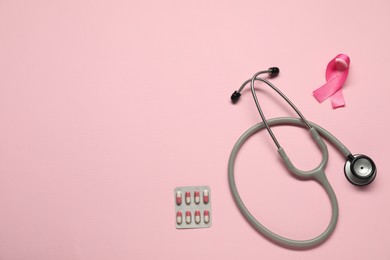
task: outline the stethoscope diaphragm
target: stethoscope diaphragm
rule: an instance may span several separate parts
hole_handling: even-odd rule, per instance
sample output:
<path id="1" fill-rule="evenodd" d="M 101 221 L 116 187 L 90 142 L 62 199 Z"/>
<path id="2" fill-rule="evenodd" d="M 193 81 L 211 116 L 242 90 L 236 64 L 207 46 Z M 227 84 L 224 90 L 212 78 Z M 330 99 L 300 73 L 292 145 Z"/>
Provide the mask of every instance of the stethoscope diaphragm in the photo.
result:
<path id="1" fill-rule="evenodd" d="M 344 171 L 347 178 L 352 184 L 360 186 L 364 186 L 369 184 L 375 179 L 376 175 L 376 166 L 372 159 L 367 156 L 359 154 L 357 154 L 349 157 L 344 166 Z"/>

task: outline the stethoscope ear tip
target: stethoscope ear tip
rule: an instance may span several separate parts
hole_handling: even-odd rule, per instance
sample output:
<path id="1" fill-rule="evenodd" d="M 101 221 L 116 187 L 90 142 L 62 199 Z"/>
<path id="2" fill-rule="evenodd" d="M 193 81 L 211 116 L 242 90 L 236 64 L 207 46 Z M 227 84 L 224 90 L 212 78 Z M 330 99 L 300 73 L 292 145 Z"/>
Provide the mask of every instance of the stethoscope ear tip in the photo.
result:
<path id="1" fill-rule="evenodd" d="M 358 154 L 354 155 L 349 155 L 344 167 L 345 175 L 350 182 L 355 185 L 360 186 L 364 186 L 369 184 L 375 179 L 377 171 L 376 166 L 372 159 L 365 155 Z"/>
<path id="2" fill-rule="evenodd" d="M 233 91 L 235 92 L 231 95 L 231 101 L 234 103 L 236 103 L 240 97 L 241 95 L 242 94 L 237 91 Z"/>
<path id="3" fill-rule="evenodd" d="M 268 69 L 268 75 L 272 77 L 276 77 L 279 73 L 280 71 L 278 67 L 272 67 Z"/>

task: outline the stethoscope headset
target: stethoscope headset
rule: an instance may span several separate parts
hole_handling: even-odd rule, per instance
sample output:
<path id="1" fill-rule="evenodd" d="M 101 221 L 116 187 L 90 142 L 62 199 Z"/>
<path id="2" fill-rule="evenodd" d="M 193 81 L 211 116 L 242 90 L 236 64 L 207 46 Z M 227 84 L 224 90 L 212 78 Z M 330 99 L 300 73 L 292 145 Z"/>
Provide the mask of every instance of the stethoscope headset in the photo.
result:
<path id="1" fill-rule="evenodd" d="M 364 186 L 369 184 L 375 179 L 377 170 L 375 164 L 372 159 L 365 155 L 359 154 L 354 155 L 335 137 L 325 129 L 311 122 L 307 121 L 303 115 L 298 109 L 282 92 L 266 79 L 257 76 L 267 73 L 271 77 L 276 77 L 279 73 L 278 67 L 272 67 L 267 70 L 257 72 L 252 78 L 245 81 L 238 90 L 233 93 L 231 97 L 232 102 L 236 103 L 241 96 L 241 92 L 246 85 L 250 83 L 251 92 L 262 121 L 249 129 L 239 138 L 233 148 L 229 159 L 228 168 L 229 185 L 234 199 L 240 211 L 252 226 L 263 235 L 270 240 L 280 245 L 291 248 L 298 249 L 310 248 L 320 244 L 328 238 L 334 229 L 336 225 L 338 217 L 338 205 L 336 196 L 331 186 L 326 177 L 324 169 L 328 160 L 328 152 L 327 147 L 322 138 L 324 138 L 340 151 L 345 156 L 346 160 L 344 167 L 344 172 L 347 179 L 353 184 L 359 186 Z M 315 238 L 306 240 L 295 240 L 283 237 L 271 231 L 261 224 L 249 211 L 245 206 L 239 195 L 235 182 L 234 175 L 234 167 L 237 154 L 243 144 L 254 134 L 266 128 L 277 148 L 279 154 L 287 169 L 294 174 L 301 180 L 315 180 L 324 188 L 331 202 L 332 212 L 330 223 L 324 232 Z M 309 171 L 303 171 L 295 167 L 288 157 L 286 153 L 279 143 L 271 128 L 271 126 L 288 125 L 293 126 L 306 127 L 321 151 L 322 155 L 322 160 L 318 166 Z M 286 117 L 266 119 L 259 103 L 254 86 L 255 81 L 260 81 L 266 84 L 278 93 L 293 109 L 298 114 L 299 118 Z"/>

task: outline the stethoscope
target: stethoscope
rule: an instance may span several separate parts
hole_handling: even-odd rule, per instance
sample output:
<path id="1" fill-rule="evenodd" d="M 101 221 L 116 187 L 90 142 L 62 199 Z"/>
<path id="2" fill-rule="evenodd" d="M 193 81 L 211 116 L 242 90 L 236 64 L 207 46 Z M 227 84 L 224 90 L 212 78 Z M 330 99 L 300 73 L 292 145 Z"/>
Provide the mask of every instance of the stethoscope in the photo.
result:
<path id="1" fill-rule="evenodd" d="M 244 216 L 253 227 L 271 241 L 283 246 L 298 249 L 311 248 L 321 243 L 327 239 L 335 228 L 338 217 L 338 205 L 336 196 L 331 186 L 326 177 L 324 169 L 328 160 L 328 152 L 327 147 L 322 138 L 323 137 L 337 148 L 347 159 L 344 168 L 345 175 L 350 182 L 355 185 L 362 186 L 367 185 L 375 179 L 376 173 L 376 166 L 372 159 L 365 155 L 359 154 L 354 155 L 335 137 L 325 129 L 311 122 L 307 121 L 303 115 L 293 103 L 277 88 L 270 82 L 263 78 L 257 78 L 261 74 L 268 73 L 269 76 L 274 77 L 279 74 L 279 68 L 273 67 L 266 70 L 257 72 L 254 76 L 243 83 L 238 91 L 234 92 L 231 97 L 232 102 L 236 103 L 239 98 L 244 87 L 249 83 L 254 100 L 262 121 L 249 129 L 239 138 L 233 148 L 229 159 L 228 168 L 229 185 L 234 199 L 239 209 Z M 237 154 L 243 144 L 247 141 L 250 136 L 266 128 L 277 148 L 279 154 L 287 169 L 299 178 L 303 180 L 315 180 L 324 188 L 331 202 L 332 212 L 330 223 L 324 232 L 318 236 L 314 238 L 306 240 L 295 240 L 284 237 L 272 232 L 260 223 L 249 211 L 245 206 L 239 195 L 234 178 L 234 167 Z M 285 125 L 306 127 L 321 151 L 322 155 L 322 160 L 318 166 L 309 171 L 303 171 L 295 167 L 288 157 L 286 153 L 279 143 L 270 127 L 278 125 Z M 286 117 L 266 119 L 260 105 L 254 88 L 254 84 L 256 80 L 264 82 L 279 94 L 294 110 L 298 114 L 299 118 Z"/>

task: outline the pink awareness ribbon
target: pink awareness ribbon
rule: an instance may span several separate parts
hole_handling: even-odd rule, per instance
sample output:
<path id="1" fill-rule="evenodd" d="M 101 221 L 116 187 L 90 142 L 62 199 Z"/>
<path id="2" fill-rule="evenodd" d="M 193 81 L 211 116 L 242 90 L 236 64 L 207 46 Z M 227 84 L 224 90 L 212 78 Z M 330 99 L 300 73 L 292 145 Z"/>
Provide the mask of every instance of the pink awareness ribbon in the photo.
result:
<path id="1" fill-rule="evenodd" d="M 324 85 L 312 92 L 314 96 L 317 100 L 320 103 L 329 98 L 330 98 L 333 109 L 345 106 L 345 103 L 342 91 L 342 87 L 348 75 L 350 62 L 350 58 L 344 54 L 339 54 L 333 59 L 328 63 L 326 71 L 326 81 L 327 81 Z"/>

